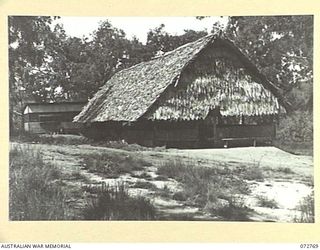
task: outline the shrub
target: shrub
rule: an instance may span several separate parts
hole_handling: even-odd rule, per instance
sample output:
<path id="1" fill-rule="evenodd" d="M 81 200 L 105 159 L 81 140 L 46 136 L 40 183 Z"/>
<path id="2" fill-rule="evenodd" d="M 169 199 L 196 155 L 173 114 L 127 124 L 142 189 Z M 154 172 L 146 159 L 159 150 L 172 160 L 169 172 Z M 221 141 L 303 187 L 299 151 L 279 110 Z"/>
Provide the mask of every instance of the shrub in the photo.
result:
<path id="1" fill-rule="evenodd" d="M 279 126 L 277 130 L 277 140 L 284 143 L 293 142 L 308 142 L 313 141 L 313 114 L 309 112 L 305 111 L 297 111 L 293 113 L 284 117 L 280 120 L 280 122 Z"/>
<path id="2" fill-rule="evenodd" d="M 87 220 L 154 220 L 156 215 L 154 206 L 152 205 L 150 201 L 143 197 L 133 197 L 129 196 L 126 188 L 123 184 L 119 184 L 114 187 L 110 187 L 102 184 L 99 189 L 96 189 L 97 197 L 92 199 L 87 205 L 84 211 L 84 218 Z"/>

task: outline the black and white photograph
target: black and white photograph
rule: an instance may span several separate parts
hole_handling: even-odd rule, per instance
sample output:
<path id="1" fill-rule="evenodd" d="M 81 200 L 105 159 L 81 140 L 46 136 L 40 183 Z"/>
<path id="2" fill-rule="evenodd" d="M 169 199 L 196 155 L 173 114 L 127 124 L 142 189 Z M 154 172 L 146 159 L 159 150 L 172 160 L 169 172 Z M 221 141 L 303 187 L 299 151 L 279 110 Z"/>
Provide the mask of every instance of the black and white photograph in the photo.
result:
<path id="1" fill-rule="evenodd" d="M 10 142 L 9 163 L 9 221 L 188 221 L 306 223 L 315 223 L 313 145 L 313 53 L 314 15 L 222 16 L 133 17 L 109 16 L 58 16 L 8 15 L 9 113 Z"/>

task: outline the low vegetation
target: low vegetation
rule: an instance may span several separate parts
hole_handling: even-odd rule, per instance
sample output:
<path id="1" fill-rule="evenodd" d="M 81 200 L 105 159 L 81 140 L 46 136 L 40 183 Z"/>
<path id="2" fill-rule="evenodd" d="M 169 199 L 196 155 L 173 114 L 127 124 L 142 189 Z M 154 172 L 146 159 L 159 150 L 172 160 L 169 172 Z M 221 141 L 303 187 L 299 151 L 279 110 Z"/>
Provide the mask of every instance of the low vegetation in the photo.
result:
<path id="1" fill-rule="evenodd" d="M 49 134 L 45 134 L 41 135 L 29 133 L 24 131 L 22 132 L 23 131 L 11 136 L 10 140 L 12 141 L 37 143 L 55 145 L 74 145 L 89 144 L 93 142 L 92 140 L 82 136 L 76 135 L 71 135 Z"/>
<path id="2" fill-rule="evenodd" d="M 140 171 L 144 169 L 144 167 L 150 166 L 150 163 L 141 158 L 136 155 L 121 153 L 115 152 L 111 154 L 104 154 L 94 153 L 81 155 L 82 160 L 84 168 L 88 169 L 88 171 L 93 172 L 99 173 L 108 178 L 116 178 L 123 174 L 127 173 L 131 173 L 135 171 Z"/>
<path id="3" fill-rule="evenodd" d="M 130 144 L 128 143 L 124 140 L 120 140 L 116 141 L 98 141 L 90 144 L 98 146 L 111 148 L 122 149 L 128 151 L 163 151 L 166 149 L 163 147 L 152 147 L 152 148 L 139 145 L 135 143 Z"/>
<path id="4" fill-rule="evenodd" d="M 104 185 L 100 187 L 90 187 L 85 190 L 76 189 L 74 186 L 68 191 L 69 188 L 63 180 L 79 180 L 86 182 L 86 178 L 79 171 L 75 171 L 68 174 L 62 173 L 56 166 L 45 162 L 40 151 L 35 151 L 34 148 L 25 146 L 13 146 L 10 151 L 10 203 L 10 220 L 73 220 L 76 213 L 81 215 L 76 219 L 97 220 L 149 220 L 155 218 L 155 209 L 150 201 L 142 197 L 133 197 L 129 196 L 127 189 L 124 185 L 120 184 L 115 187 L 108 187 Z M 78 212 L 69 204 L 71 200 L 84 198 L 80 194 L 84 192 L 91 194 L 85 197 L 87 205 Z M 118 161 L 119 166 L 124 167 L 128 164 L 125 160 L 122 166 Z M 140 162 L 132 161 L 138 166 Z"/>
<path id="5" fill-rule="evenodd" d="M 87 204 L 84 210 L 84 219 L 89 220 L 151 220 L 155 219 L 156 213 L 155 209 L 151 202 L 147 199 L 143 197 L 135 197 L 129 196 L 127 189 L 124 184 L 121 183 L 114 187 L 110 187 L 103 184 L 99 188 L 89 189 L 89 191 L 96 194 L 96 197 L 91 199 Z"/>
<path id="6" fill-rule="evenodd" d="M 110 148 L 120 149 L 128 151 L 163 151 L 166 149 L 163 147 L 152 147 L 152 148 L 139 145 L 134 143 L 130 144 L 123 140 L 114 141 L 98 140 L 94 140 L 80 135 L 64 134 L 45 134 L 41 135 L 29 133 L 24 131 L 19 131 L 19 133 L 16 133 L 10 136 L 10 141 L 37 143 L 55 145 L 80 145 L 89 144 L 93 146 L 105 147 Z"/>
<path id="7" fill-rule="evenodd" d="M 9 182 L 10 192 L 10 199 L 9 203 L 10 209 L 10 220 L 66 220 L 71 218 L 69 212 L 70 208 L 66 205 L 67 195 L 60 185 L 60 171 L 53 165 L 44 162 L 40 152 L 26 147 L 19 147 L 17 146 L 10 149 L 10 178 Z"/>
<path id="8" fill-rule="evenodd" d="M 234 173 L 240 177 L 238 178 L 243 178 L 244 180 L 253 181 L 263 181 L 265 177 L 264 171 L 259 165 L 259 163 L 257 163 L 250 166 L 240 166 L 233 169 L 233 173 Z"/>
<path id="9" fill-rule="evenodd" d="M 157 189 L 156 185 L 150 182 L 144 181 L 137 181 L 137 183 L 136 181 L 132 187 L 135 188 L 147 189 L 151 190 L 155 190 Z"/>
<path id="10" fill-rule="evenodd" d="M 256 197 L 257 199 L 257 205 L 261 207 L 263 207 L 275 209 L 279 208 L 278 203 L 273 199 L 271 199 L 266 196 L 261 195 Z"/>
<path id="11" fill-rule="evenodd" d="M 302 200 L 298 206 L 297 209 L 301 212 L 299 216 L 295 218 L 295 222 L 304 223 L 314 223 L 315 221 L 315 210 L 314 197 L 314 192 L 311 193 L 311 194 L 304 198 Z"/>
<path id="12" fill-rule="evenodd" d="M 210 168 L 197 166 L 195 162 L 171 161 L 173 162 L 165 162 L 159 167 L 158 172 L 159 175 L 174 179 L 183 184 L 183 191 L 178 192 L 178 194 L 173 194 L 173 197 L 178 200 L 186 200 L 184 204 L 191 205 L 200 207 L 203 211 L 207 212 L 221 220 L 234 220 L 239 221 L 244 220 L 248 220 L 248 215 L 251 210 L 244 205 L 241 196 L 250 193 L 247 182 L 241 178 L 228 168 L 219 166 Z"/>
<path id="13" fill-rule="evenodd" d="M 274 140 L 274 145 L 283 150 L 293 154 L 302 155 L 313 155 L 313 113 L 308 111 L 297 111 L 280 119 L 280 123 L 277 129 L 277 134 L 275 142 Z"/>
<path id="14" fill-rule="evenodd" d="M 151 180 L 153 179 L 151 175 L 145 172 L 140 172 L 142 173 L 131 173 L 131 176 L 135 178 L 143 179 L 147 180 Z"/>
<path id="15" fill-rule="evenodd" d="M 291 168 L 287 167 L 281 167 L 276 170 L 276 171 L 284 174 L 291 175 L 289 174 L 294 174 L 295 173 Z"/>
<path id="16" fill-rule="evenodd" d="M 44 145 L 25 145 L 13 144 L 10 153 L 10 220 L 162 220 L 182 220 L 205 219 L 227 221 L 248 221 L 255 212 L 247 206 L 245 199 L 250 196 L 252 184 L 260 181 L 287 176 L 291 178 L 297 175 L 291 168 L 285 167 L 271 168 L 259 166 L 259 162 L 248 165 L 240 165 L 205 162 L 171 155 L 161 158 L 153 158 L 147 153 L 126 151 L 113 149 L 102 149 L 86 146 L 85 150 L 74 147 L 54 147 L 49 155 L 36 149 Z M 298 222 L 314 222 L 314 202 L 313 194 L 301 201 L 296 210 L 302 212 L 294 220 Z M 107 186 L 94 178 L 87 172 L 92 172 L 105 178 L 112 178 L 116 179 L 123 175 L 130 179 L 127 184 L 119 184 L 114 187 L 114 180 L 109 180 L 112 186 Z M 264 196 L 255 196 L 258 206 L 275 209 L 279 206 L 276 201 Z M 178 214 L 165 209 L 159 205 L 162 201 L 173 206 L 178 206 L 183 212 Z M 69 160 L 74 160 L 74 156 L 78 159 L 68 169 L 62 165 Z M 299 180 L 313 186 L 310 177 L 303 179 Z M 52 156 L 58 152 L 58 161 Z M 141 198 L 141 193 L 146 194 Z"/>

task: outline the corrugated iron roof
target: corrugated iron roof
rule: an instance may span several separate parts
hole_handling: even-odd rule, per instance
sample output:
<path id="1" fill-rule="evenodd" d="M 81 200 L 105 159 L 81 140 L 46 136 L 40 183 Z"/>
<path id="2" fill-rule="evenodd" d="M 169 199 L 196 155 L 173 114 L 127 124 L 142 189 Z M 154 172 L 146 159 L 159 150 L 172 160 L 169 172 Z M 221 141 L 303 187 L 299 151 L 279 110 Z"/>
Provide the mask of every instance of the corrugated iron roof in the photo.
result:
<path id="1" fill-rule="evenodd" d="M 80 112 L 86 103 L 87 102 L 63 102 L 61 103 L 27 103 L 25 106 L 24 110 L 24 114 L 33 113 L 52 113 L 71 112 Z"/>

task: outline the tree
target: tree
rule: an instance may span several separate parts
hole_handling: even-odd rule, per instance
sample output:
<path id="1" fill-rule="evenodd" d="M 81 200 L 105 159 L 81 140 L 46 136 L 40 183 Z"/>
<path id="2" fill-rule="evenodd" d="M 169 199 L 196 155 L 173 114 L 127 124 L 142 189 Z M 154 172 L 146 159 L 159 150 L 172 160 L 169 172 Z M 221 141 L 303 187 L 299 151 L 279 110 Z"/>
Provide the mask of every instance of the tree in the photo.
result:
<path id="1" fill-rule="evenodd" d="M 40 67 L 43 63 L 45 58 L 45 49 L 46 45 L 50 40 L 50 25 L 54 17 L 20 16 L 9 16 L 8 19 L 9 47 L 9 90 L 10 108 L 9 112 L 10 116 L 10 131 L 13 132 L 14 126 L 14 120 L 13 113 L 21 113 L 21 109 L 25 99 L 30 98 L 32 95 L 33 84 L 31 83 L 32 77 L 35 73 L 35 68 L 39 71 L 46 70 Z"/>
<path id="2" fill-rule="evenodd" d="M 55 38 L 57 42 L 54 46 L 50 54 L 51 60 L 48 67 L 52 70 L 51 74 L 47 75 L 47 78 L 50 82 L 50 99 L 56 101 L 62 100 L 75 101 L 88 99 L 88 92 L 90 89 L 87 83 L 90 82 L 95 82 L 95 75 L 96 71 L 94 67 L 95 65 L 90 64 L 90 58 L 91 50 L 90 43 L 86 41 L 87 40 L 74 37 L 69 37 L 65 36 L 62 30 L 55 30 Z"/>
<path id="3" fill-rule="evenodd" d="M 184 30 L 184 34 L 180 35 L 172 35 L 165 31 L 165 25 L 161 24 L 159 27 L 152 29 L 148 32 L 147 39 L 147 44 L 146 44 L 149 51 L 154 55 L 172 50 L 187 43 L 192 42 L 208 34 L 207 33 L 206 31 L 202 31 Z"/>
<path id="4" fill-rule="evenodd" d="M 64 98 L 70 100 L 86 100 L 94 95 L 103 84 L 113 76 L 113 74 L 120 70 L 131 66 L 144 60 L 152 58 L 147 52 L 144 45 L 139 42 L 136 38 L 129 40 L 125 37 L 124 31 L 114 28 L 107 20 L 101 23 L 97 30 L 93 33 L 91 42 L 88 38 L 81 39 L 73 37 L 64 37 L 61 29 L 55 30 L 57 42 L 61 43 L 59 50 L 54 49 L 51 55 L 53 59 L 50 66 L 55 73 L 53 80 L 55 87 L 60 89 L 60 94 L 55 93 L 55 97 Z"/>

